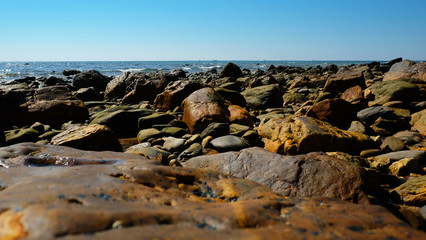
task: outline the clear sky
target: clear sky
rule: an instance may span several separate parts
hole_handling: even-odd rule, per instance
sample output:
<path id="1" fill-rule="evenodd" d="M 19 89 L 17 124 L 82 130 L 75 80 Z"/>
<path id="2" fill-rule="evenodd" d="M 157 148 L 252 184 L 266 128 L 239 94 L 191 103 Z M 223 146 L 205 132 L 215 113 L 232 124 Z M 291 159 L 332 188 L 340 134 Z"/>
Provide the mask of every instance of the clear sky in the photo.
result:
<path id="1" fill-rule="evenodd" d="M 93 60 L 314 60 L 385 60 L 400 57 L 416 60 L 426 60 L 426 0 L 265 0 L 259 1 L 243 0 L 112 0 L 0 0 L 0 61 Z"/>

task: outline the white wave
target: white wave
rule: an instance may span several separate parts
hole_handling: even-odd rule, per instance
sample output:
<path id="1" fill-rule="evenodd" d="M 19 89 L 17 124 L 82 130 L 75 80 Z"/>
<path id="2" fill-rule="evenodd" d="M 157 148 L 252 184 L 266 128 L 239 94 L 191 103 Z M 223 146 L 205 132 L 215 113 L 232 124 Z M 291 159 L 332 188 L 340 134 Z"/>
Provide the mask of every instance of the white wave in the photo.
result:
<path id="1" fill-rule="evenodd" d="M 183 67 L 183 70 L 191 70 L 193 68 L 187 67 Z"/>
<path id="2" fill-rule="evenodd" d="M 219 65 L 215 66 L 199 66 L 198 68 L 205 70 L 209 70 L 215 68 L 221 68 L 221 66 Z"/>
<path id="3" fill-rule="evenodd" d="M 117 69 L 121 72 L 140 72 L 146 70 L 146 68 L 136 68 L 132 69 Z"/>

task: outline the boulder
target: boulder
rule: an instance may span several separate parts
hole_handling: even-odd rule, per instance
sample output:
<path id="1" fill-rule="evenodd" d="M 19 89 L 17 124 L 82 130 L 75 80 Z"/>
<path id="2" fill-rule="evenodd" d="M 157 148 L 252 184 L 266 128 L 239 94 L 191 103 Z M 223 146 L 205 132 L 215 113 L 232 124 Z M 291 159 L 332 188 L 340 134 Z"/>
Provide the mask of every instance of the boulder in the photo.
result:
<path id="1" fill-rule="evenodd" d="M 228 108 L 229 114 L 230 112 L 229 121 L 232 123 L 240 124 L 248 126 L 253 126 L 253 123 L 252 118 L 249 112 L 245 109 L 237 105 L 229 105 Z"/>
<path id="2" fill-rule="evenodd" d="M 138 128 L 141 129 L 151 128 L 153 125 L 160 124 L 167 124 L 174 120 L 174 116 L 170 114 L 166 113 L 157 112 L 146 116 L 139 118 L 138 123 Z"/>
<path id="3" fill-rule="evenodd" d="M 181 80 L 179 81 L 174 81 L 169 83 L 162 93 L 157 95 L 154 101 L 154 107 L 165 110 L 172 110 L 177 107 L 181 105 L 184 99 L 186 98 L 195 91 L 201 89 L 202 85 L 198 83 L 190 81 Z"/>
<path id="4" fill-rule="evenodd" d="M 63 73 L 64 76 L 70 76 L 75 75 L 80 73 L 82 72 L 78 70 L 74 70 L 70 69 L 68 70 L 64 70 Z"/>
<path id="5" fill-rule="evenodd" d="M 364 189 L 366 183 L 363 178 L 363 174 L 361 169 L 353 164 L 321 153 L 311 153 L 307 155 L 289 156 L 284 156 L 255 147 L 242 150 L 239 152 L 232 152 L 220 154 L 195 157 L 183 163 L 183 167 L 200 168 L 213 170 L 229 176 L 251 180 L 260 183 L 285 196 L 296 197 L 326 197 L 358 203 L 358 202 L 367 203 L 368 199 Z"/>
<path id="6" fill-rule="evenodd" d="M 363 72 L 366 70 L 362 68 L 355 69 L 345 68 L 341 68 L 336 74 L 329 77 L 324 87 L 323 91 L 332 93 L 334 95 L 345 92 L 347 89 L 355 86 L 359 86 L 364 89 L 366 86 L 364 77 Z"/>
<path id="7" fill-rule="evenodd" d="M 306 116 L 313 117 L 319 119 L 319 120 L 328 122 L 335 126 L 342 128 L 346 128 L 356 116 L 355 108 L 348 102 L 342 99 L 335 98 L 337 99 L 326 99 L 315 104 L 310 108 L 306 114 Z"/>
<path id="8" fill-rule="evenodd" d="M 413 129 L 417 130 L 418 132 L 424 136 L 426 136 L 426 109 L 422 110 L 422 111 L 412 114 L 410 124 L 412 125 Z"/>
<path id="9" fill-rule="evenodd" d="M 372 124 L 373 123 L 380 117 L 386 118 L 394 116 L 392 109 L 391 109 L 387 107 L 379 106 L 374 106 L 376 107 L 372 107 L 366 108 L 358 112 L 357 113 L 357 118 L 364 122 L 368 124 Z"/>
<path id="10" fill-rule="evenodd" d="M 211 88 L 203 88 L 196 91 L 187 97 L 183 103 L 184 111 L 182 120 L 186 123 L 191 133 L 199 133 L 203 131 L 209 124 L 213 122 L 228 123 L 230 114 L 225 100 Z"/>
<path id="11" fill-rule="evenodd" d="M 104 91 L 106 87 L 110 80 L 109 78 L 103 75 L 99 72 L 95 70 L 91 70 L 89 71 L 83 72 L 75 75 L 73 81 L 73 86 L 77 88 L 81 88 L 94 87 L 96 90 L 100 91 Z"/>
<path id="12" fill-rule="evenodd" d="M 247 103 L 246 107 L 250 109 L 261 109 L 279 107 L 283 107 L 283 93 L 278 85 L 267 85 L 253 88 L 249 88 L 241 93 L 245 98 Z"/>
<path id="13" fill-rule="evenodd" d="M 328 238 L 335 236 L 344 239 L 379 239 L 385 237 L 391 239 L 423 239 L 425 234 L 412 228 L 380 206 L 355 204 L 323 198 L 317 199 L 294 199 L 286 198 L 257 183 L 248 180 L 231 178 L 209 171 L 163 166 L 157 161 L 132 154 L 105 152 L 82 151 L 65 147 L 29 144 L 21 144 L 0 149 L 0 163 L 6 167 L 0 169 L 1 188 L 0 195 L 0 206 L 3 210 L 0 215 L 0 238 L 7 239 L 140 239 L 246 239 L 257 238 L 280 239 Z M 26 167 L 33 165 L 40 167 Z"/>
<path id="14" fill-rule="evenodd" d="M 135 85 L 134 89 L 128 93 L 124 96 L 121 102 L 123 104 L 137 104 L 141 102 L 142 101 L 147 101 L 152 102 L 155 98 L 157 95 L 157 88 L 154 84 L 154 83 L 148 80 L 139 80 Z"/>
<path id="15" fill-rule="evenodd" d="M 72 127 L 55 136 L 51 140 L 51 144 L 61 146 L 66 146 L 84 150 L 107 151 L 107 150 L 114 151 L 122 151 L 122 148 L 118 140 L 113 131 L 112 131 L 107 127 L 103 125 L 96 124 L 92 124 L 87 126 L 78 126 Z"/>
<path id="16" fill-rule="evenodd" d="M 203 138 L 210 136 L 214 138 L 222 136 L 227 135 L 230 133 L 230 127 L 228 123 L 219 123 L 213 122 L 215 123 L 211 123 L 201 132 L 200 137 Z"/>
<path id="17" fill-rule="evenodd" d="M 394 80 L 388 81 L 378 82 L 369 87 L 374 96 L 374 101 L 369 102 L 369 106 L 382 105 L 388 102 L 393 101 L 400 101 L 404 103 L 404 104 L 408 104 L 415 100 L 419 99 L 420 95 L 419 89 L 417 85 L 403 80 Z"/>
<path id="18" fill-rule="evenodd" d="M 227 77 L 229 77 L 238 78 L 243 76 L 243 74 L 240 68 L 235 64 L 231 62 L 228 62 L 222 69 L 219 75 L 220 78 Z"/>
<path id="19" fill-rule="evenodd" d="M 402 61 L 403 60 L 400 56 L 400 58 L 396 58 L 389 61 L 384 64 L 385 65 L 389 66 L 390 67 L 396 63 L 398 63 Z"/>
<path id="20" fill-rule="evenodd" d="M 393 64 L 389 71 L 384 75 L 384 77 L 383 81 L 398 80 L 405 80 L 418 81 L 422 82 L 426 81 L 426 62 L 423 62 L 415 63 L 409 60 L 405 60 L 400 62 Z"/>
<path id="21" fill-rule="evenodd" d="M 120 76 L 116 77 L 107 84 L 104 95 L 105 99 L 110 100 L 120 98 L 122 98 L 127 94 L 134 90 L 138 82 L 142 82 L 142 83 L 146 82 L 147 77 L 145 73 L 139 72 L 134 73 L 130 72 L 123 72 Z M 154 84 L 155 86 L 154 81 L 150 81 Z"/>
<path id="22" fill-rule="evenodd" d="M 77 99 L 72 93 L 72 89 L 68 86 L 50 86 L 48 87 L 43 87 L 36 90 L 34 92 L 33 98 L 34 102 L 38 101 L 47 100 L 45 101 L 52 100 L 77 100 Z"/>
<path id="23" fill-rule="evenodd" d="M 74 96 L 79 99 L 85 102 L 90 101 L 102 101 L 103 99 L 103 98 L 102 94 L 93 87 L 88 87 L 90 88 L 81 88 L 74 92 Z"/>
<path id="24" fill-rule="evenodd" d="M 48 86 L 63 85 L 67 85 L 68 83 L 69 82 L 63 79 L 64 78 L 59 78 L 54 76 L 50 76 L 50 77 L 38 80 L 42 82 L 43 86 Z"/>
<path id="25" fill-rule="evenodd" d="M 316 151 L 322 151 L 326 152 L 339 151 L 358 155 L 362 150 L 375 148 L 376 144 L 369 136 L 359 133 L 346 131 L 333 126 L 326 122 L 321 121 L 314 118 L 306 117 L 292 117 L 290 118 L 274 118 L 262 124 L 258 127 L 258 132 L 260 136 L 264 138 L 265 144 L 265 148 L 271 151 L 276 152 L 290 154 L 315 152 Z"/>
<path id="26" fill-rule="evenodd" d="M 218 87 L 213 89 L 218 93 L 225 99 L 235 105 L 237 105 L 241 107 L 245 107 L 247 103 L 244 97 L 240 92 L 223 88 L 222 87 Z"/>
<path id="27" fill-rule="evenodd" d="M 231 135 L 226 135 L 216 138 L 214 138 L 210 143 L 213 147 L 215 149 L 219 152 L 238 151 L 242 149 L 250 147 L 250 145 L 243 139 L 237 136 Z"/>
<path id="28" fill-rule="evenodd" d="M 426 175 L 422 175 L 424 176 L 415 177 L 410 179 L 404 183 L 397 187 L 393 189 L 393 192 L 397 193 L 402 201 L 406 204 L 421 207 L 425 205 L 426 203 Z"/>

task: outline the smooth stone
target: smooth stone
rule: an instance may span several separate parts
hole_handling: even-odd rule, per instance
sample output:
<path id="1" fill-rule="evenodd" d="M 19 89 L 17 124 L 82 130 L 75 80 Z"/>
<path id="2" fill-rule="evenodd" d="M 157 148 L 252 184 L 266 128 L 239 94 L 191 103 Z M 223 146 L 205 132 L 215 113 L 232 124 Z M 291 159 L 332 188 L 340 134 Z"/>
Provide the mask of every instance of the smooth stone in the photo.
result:
<path id="1" fill-rule="evenodd" d="M 392 136 L 399 139 L 403 141 L 406 145 L 410 145 L 415 144 L 421 142 L 423 138 L 421 134 L 417 132 L 409 131 L 403 131 L 396 133 Z"/>
<path id="2" fill-rule="evenodd" d="M 237 124 L 232 124 L 229 126 L 230 130 L 230 134 L 233 135 L 241 137 L 248 131 L 252 129 L 248 126 Z"/>
<path id="3" fill-rule="evenodd" d="M 203 141 L 202 140 L 202 139 L 199 134 L 196 134 L 192 135 L 190 137 L 186 138 L 182 137 L 185 139 L 186 139 L 185 144 L 185 146 L 189 146 L 193 144 L 194 143 Z"/>
<path id="4" fill-rule="evenodd" d="M 186 134 L 187 134 L 187 131 L 185 129 L 178 127 L 164 127 L 166 128 L 162 128 L 161 132 L 162 131 L 165 135 L 175 137 L 181 137 Z"/>
<path id="5" fill-rule="evenodd" d="M 384 139 L 384 140 L 380 147 L 381 150 L 389 150 L 394 152 L 403 150 L 406 148 L 405 143 L 401 140 L 397 138 L 391 136 Z"/>
<path id="6" fill-rule="evenodd" d="M 368 133 L 367 132 L 366 128 L 362 122 L 358 121 L 352 121 L 350 126 L 348 130 L 346 131 L 356 132 L 364 134 Z"/>
<path id="7" fill-rule="evenodd" d="M 231 62 L 228 62 L 222 69 L 219 75 L 220 78 L 227 77 L 229 77 L 238 78 L 243 76 L 243 74 L 239 66 Z"/>
<path id="8" fill-rule="evenodd" d="M 390 108 L 379 106 L 374 106 L 376 107 L 372 107 L 366 108 L 358 112 L 357 113 L 357 117 L 362 121 L 370 124 L 380 117 L 385 117 L 393 114 L 393 112 Z"/>
<path id="9" fill-rule="evenodd" d="M 132 154 L 141 155 L 151 159 L 155 159 L 158 158 L 159 155 L 161 155 L 163 159 L 166 159 L 172 154 L 169 152 L 156 147 L 150 147 L 149 144 L 144 143 L 140 143 L 140 144 L 135 145 L 128 148 L 125 152 L 128 153 Z"/>
<path id="10" fill-rule="evenodd" d="M 153 114 L 139 118 L 138 123 L 139 130 L 140 129 L 144 129 L 151 128 L 153 125 L 158 124 L 167 124 L 171 122 L 175 118 L 173 115 L 165 113 L 153 113 Z"/>
<path id="11" fill-rule="evenodd" d="M 83 72 L 75 75 L 73 81 L 73 86 L 77 88 L 81 88 L 94 87 L 96 90 L 100 91 L 104 91 L 106 87 L 110 80 L 109 78 L 103 75 L 99 72 L 95 70 L 91 70 L 89 71 Z"/>
<path id="12" fill-rule="evenodd" d="M 225 135 L 227 136 L 223 136 L 216 138 L 215 138 L 211 141 L 211 145 L 217 150 L 220 152 L 233 151 L 238 151 L 242 149 L 250 147 L 250 146 L 246 141 L 239 137 L 232 135 Z"/>
<path id="13" fill-rule="evenodd" d="M 162 136 L 162 132 L 154 128 L 147 128 L 149 129 L 144 129 L 140 131 L 139 132 L 137 135 L 138 142 L 141 143 L 146 141 L 151 138 L 156 138 Z"/>
<path id="14" fill-rule="evenodd" d="M 178 159 L 182 161 L 184 161 L 193 157 L 195 157 L 201 154 L 203 149 L 200 143 L 192 143 L 191 145 L 180 154 L 179 153 Z"/>
<path id="15" fill-rule="evenodd" d="M 215 123 L 211 123 L 200 133 L 200 137 L 203 138 L 210 136 L 214 138 L 226 135 L 229 135 L 230 131 L 230 125 L 227 123 L 221 123 L 213 122 Z"/>
<path id="16" fill-rule="evenodd" d="M 172 137 L 166 137 L 164 142 L 163 147 L 164 149 L 170 152 L 174 152 L 182 150 L 184 147 L 185 139 Z"/>

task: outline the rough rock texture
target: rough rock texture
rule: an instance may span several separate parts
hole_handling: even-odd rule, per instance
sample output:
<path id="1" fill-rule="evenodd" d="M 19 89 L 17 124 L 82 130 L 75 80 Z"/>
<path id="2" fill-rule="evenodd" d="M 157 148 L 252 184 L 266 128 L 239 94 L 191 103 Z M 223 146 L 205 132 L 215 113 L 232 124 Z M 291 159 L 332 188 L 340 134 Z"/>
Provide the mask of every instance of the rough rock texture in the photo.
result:
<path id="1" fill-rule="evenodd" d="M 137 155 L 108 152 L 89 152 L 63 147 L 28 144 L 21 144 L 0 149 L 0 163 L 9 168 L 0 168 L 1 189 L 0 194 L 0 238 L 5 239 L 177 239 L 249 239 L 258 238 L 281 239 L 349 239 L 424 239 L 425 234 L 410 227 L 379 206 L 352 204 L 323 198 L 319 199 L 286 199 L 259 184 L 247 180 L 226 178 L 211 172 L 183 168 L 165 167 Z"/>
<path id="2" fill-rule="evenodd" d="M 117 98 L 121 98 L 123 97 L 134 89 L 136 85 L 139 81 L 145 81 L 146 77 L 145 73 L 137 73 L 125 72 L 120 75 L 121 76 L 116 77 L 107 84 L 104 95 L 105 99 L 109 100 Z"/>
<path id="3" fill-rule="evenodd" d="M 258 182 L 285 196 L 298 197 L 326 197 L 355 202 L 368 202 L 367 197 L 363 189 L 365 183 L 362 177 L 362 172 L 360 168 L 351 163 L 320 153 L 311 153 L 307 155 L 285 156 L 270 152 L 261 148 L 247 148 L 239 152 L 231 152 L 220 154 L 195 157 L 182 164 L 186 167 L 199 168 L 213 170 L 234 177 L 247 179 Z"/>
<path id="4" fill-rule="evenodd" d="M 242 72 L 238 65 L 235 64 L 231 62 L 228 62 L 222 69 L 220 73 L 219 77 L 223 78 L 224 77 L 229 77 L 238 78 L 243 76 Z"/>
<path id="5" fill-rule="evenodd" d="M 134 89 L 128 93 L 124 96 L 121 102 L 123 104 L 136 104 L 142 101 L 147 101 L 152 102 L 155 98 L 157 95 L 157 91 L 156 87 L 153 83 L 148 80 L 144 80 L 142 81 L 138 81 L 135 85 Z"/>
<path id="6" fill-rule="evenodd" d="M 249 126 L 253 126 L 253 123 L 251 119 L 250 113 L 245 109 L 237 105 L 229 105 L 228 108 L 230 114 L 229 119 L 230 122 L 233 123 Z"/>
<path id="7" fill-rule="evenodd" d="M 419 112 L 415 113 L 411 116 L 411 119 L 410 124 L 414 127 L 412 128 L 418 131 L 418 132 L 424 136 L 426 136 L 426 109 Z"/>
<path id="8" fill-rule="evenodd" d="M 85 150 L 90 150 L 103 151 L 107 150 L 116 151 L 122 151 L 122 148 L 118 140 L 113 131 L 112 131 L 107 127 L 103 125 L 96 124 L 92 124 L 87 126 L 78 126 L 72 127 L 61 133 L 53 137 L 50 144 L 61 146 L 67 146 Z"/>
<path id="9" fill-rule="evenodd" d="M 169 83 L 163 92 L 157 95 L 154 101 L 154 107 L 165 110 L 172 110 L 176 107 L 180 106 L 185 98 L 195 91 L 201 89 L 202 85 L 198 83 L 189 81 L 175 81 Z"/>
<path id="10" fill-rule="evenodd" d="M 342 128 L 349 126 L 351 122 L 356 116 L 355 110 L 350 103 L 342 99 L 326 99 L 315 104 L 310 108 L 306 114 L 308 116 L 316 118 L 322 121 L 328 122 L 335 126 Z"/>
<path id="11" fill-rule="evenodd" d="M 107 85 L 110 80 L 109 78 L 103 75 L 99 72 L 95 70 L 92 70 L 84 72 L 78 74 L 74 76 L 73 85 L 74 87 L 78 88 L 82 88 L 93 87 L 97 90 L 100 91 L 104 91 Z"/>
<path id="12" fill-rule="evenodd" d="M 339 93 L 342 93 L 346 90 L 351 87 L 358 86 L 362 86 L 360 87 L 365 88 L 365 81 L 362 69 L 357 69 L 341 68 L 337 73 L 329 78 L 326 83 L 324 87 L 324 92 L 329 92 L 335 95 Z"/>
<path id="13" fill-rule="evenodd" d="M 426 205 L 426 175 L 423 175 L 423 176 L 411 178 L 408 181 L 394 189 L 393 190 L 399 195 L 401 200 L 405 203 L 409 205 L 412 205 L 421 207 L 425 205 Z"/>
<path id="14" fill-rule="evenodd" d="M 258 130 L 259 136 L 263 137 L 265 142 L 265 148 L 273 152 L 285 153 L 290 154 L 315 152 L 316 151 L 339 151 L 356 154 L 363 150 L 375 147 L 375 143 L 366 135 L 355 132 L 344 131 L 329 124 L 310 117 L 294 117 L 292 118 L 274 118 L 259 126 Z"/>
<path id="15" fill-rule="evenodd" d="M 390 81 L 378 82 L 368 88 L 374 94 L 375 100 L 369 103 L 369 106 L 382 105 L 388 102 L 393 101 L 401 101 L 406 104 L 418 99 L 420 95 L 419 89 L 417 85 L 406 81 L 400 80 L 394 80 Z"/>
<path id="16" fill-rule="evenodd" d="M 33 94 L 34 101 L 49 100 L 76 100 L 78 99 L 73 96 L 71 89 L 71 88 L 72 87 L 64 85 L 66 86 L 57 86 L 43 87 L 38 89 L 34 91 L 34 96 Z"/>
<path id="17" fill-rule="evenodd" d="M 262 86 L 248 89 L 241 93 L 245 97 L 247 104 L 247 108 L 252 109 L 260 109 L 269 107 L 273 108 L 274 107 L 283 107 L 283 93 L 277 85 L 265 85 L 267 86 Z"/>
<path id="18" fill-rule="evenodd" d="M 220 122 L 225 123 L 230 122 L 228 118 L 230 114 L 227 108 L 227 105 L 224 99 L 219 95 L 211 88 L 203 88 L 196 91 L 186 98 L 183 104 L 184 112 L 182 120 L 186 123 L 191 133 L 199 133 L 203 131 L 210 123 L 215 122 Z"/>
<path id="19" fill-rule="evenodd" d="M 393 64 L 389 71 L 384 75 L 384 81 L 401 79 L 412 80 L 426 81 L 426 62 L 415 63 L 409 60 L 404 60 L 404 61 L 397 63 Z"/>

